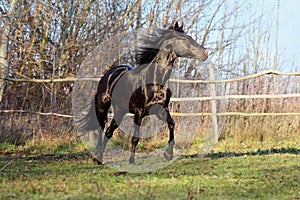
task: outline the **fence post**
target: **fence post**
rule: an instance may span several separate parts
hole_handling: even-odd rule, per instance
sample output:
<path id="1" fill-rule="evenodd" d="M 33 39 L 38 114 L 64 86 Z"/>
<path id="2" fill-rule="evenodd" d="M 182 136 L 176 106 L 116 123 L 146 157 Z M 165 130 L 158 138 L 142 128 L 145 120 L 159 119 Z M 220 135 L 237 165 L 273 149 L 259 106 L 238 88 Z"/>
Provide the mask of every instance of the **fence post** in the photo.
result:
<path id="1" fill-rule="evenodd" d="M 209 69 L 210 71 L 210 81 L 212 81 L 212 83 L 209 85 L 210 93 L 211 99 L 212 97 L 211 104 L 211 108 L 212 116 L 211 114 L 212 119 L 213 137 L 213 142 L 214 144 L 217 143 L 219 134 L 218 127 L 217 111 L 216 98 L 215 100 L 216 94 L 216 87 L 214 82 L 213 84 L 213 82 L 215 79 L 214 73 L 214 69 L 213 65 L 210 65 Z"/>

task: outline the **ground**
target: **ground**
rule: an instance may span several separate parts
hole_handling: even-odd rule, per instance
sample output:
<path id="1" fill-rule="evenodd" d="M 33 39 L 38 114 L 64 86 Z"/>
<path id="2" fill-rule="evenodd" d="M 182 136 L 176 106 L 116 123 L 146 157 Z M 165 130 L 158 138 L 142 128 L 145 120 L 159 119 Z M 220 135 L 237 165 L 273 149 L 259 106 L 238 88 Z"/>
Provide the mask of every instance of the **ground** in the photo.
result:
<path id="1" fill-rule="evenodd" d="M 245 153 L 225 152 L 212 153 L 202 159 L 195 155 L 182 156 L 163 169 L 146 173 L 131 173 L 124 171 L 118 171 L 106 165 L 100 166 L 94 165 L 86 151 L 82 150 L 74 152 L 63 151 L 50 154 L 34 154 L 22 153 L 2 152 L 0 159 L 0 199 L 300 199 L 300 150 L 295 148 L 285 149 L 286 148 L 277 149 L 259 150 Z"/>

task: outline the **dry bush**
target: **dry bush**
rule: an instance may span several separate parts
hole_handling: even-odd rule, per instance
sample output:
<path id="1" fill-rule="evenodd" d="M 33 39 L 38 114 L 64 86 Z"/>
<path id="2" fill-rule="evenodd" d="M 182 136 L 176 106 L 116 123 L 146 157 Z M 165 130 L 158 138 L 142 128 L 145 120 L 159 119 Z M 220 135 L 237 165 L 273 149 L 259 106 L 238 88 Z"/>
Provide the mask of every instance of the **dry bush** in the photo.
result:
<path id="1" fill-rule="evenodd" d="M 185 59 L 178 60 L 171 78 L 201 80 L 209 80 L 209 69 L 212 65 L 216 73 L 214 79 L 225 79 L 244 76 L 266 69 L 274 69 L 279 70 L 285 67 L 285 63 L 278 57 L 278 46 L 274 47 L 270 27 L 274 27 L 274 21 L 267 20 L 275 13 L 254 12 L 246 1 L 216 1 L 206 0 L 196 1 L 192 0 L 142 1 L 90 1 L 74 0 L 71 7 L 69 1 L 54 0 L 38 1 L 32 4 L 28 1 L 17 1 L 13 14 L 9 23 L 4 20 L 9 1 L 5 0 L 0 3 L 0 38 L 6 37 L 1 30 L 5 27 L 9 27 L 9 34 L 7 38 L 8 52 L 4 56 L 9 64 L 7 78 L 49 79 L 75 77 L 82 66 L 83 61 L 98 45 L 102 45 L 110 39 L 122 33 L 128 35 L 139 29 L 154 26 L 165 28 L 177 21 L 183 21 L 186 32 L 202 44 L 212 50 L 209 60 L 203 64 L 198 62 Z M 30 112 L 54 112 L 73 115 L 72 106 L 73 82 L 53 83 L 19 83 L 7 81 L 0 107 L 1 110 L 22 110 Z M 224 128 L 221 134 L 221 139 L 236 141 L 237 143 L 249 140 L 256 140 L 260 141 L 271 140 L 279 141 L 299 136 L 299 116 L 260 116 L 256 117 L 228 116 L 224 122 Z M 0 113 L 1 126 L 0 141 L 7 141 L 21 145 L 26 140 L 32 138 L 59 138 L 74 133 L 72 119 L 21 113 Z M 242 81 L 218 87 L 218 95 L 233 94 L 248 95 L 283 94 L 299 93 L 299 78 L 271 76 Z M 288 98 L 284 99 L 243 99 L 218 102 L 219 112 L 270 113 L 287 112 L 299 112 L 299 98 Z M 180 133 L 187 130 L 192 137 L 203 137 L 209 131 L 211 123 L 211 117 L 207 116 L 191 117 L 179 117 L 173 117 L 177 123 L 175 132 Z M 210 96 L 209 86 L 205 85 L 168 83 L 173 92 L 173 97 L 191 97 Z M 211 113 L 211 105 L 210 101 L 172 102 L 170 108 L 172 112 L 184 112 Z M 131 49 L 129 53 L 125 55 L 116 53 L 112 48 L 107 48 L 107 55 L 116 54 L 117 62 L 133 63 L 136 51 Z M 161 135 L 155 136 L 152 142 L 155 147 L 155 141 L 166 140 L 168 130 L 164 127 Z M 177 140 L 183 144 L 190 143 L 184 135 L 176 134 Z M 116 60 L 101 59 L 108 65 Z M 92 66 L 94 71 L 99 66 Z M 98 69 L 97 75 L 101 74 Z M 256 2 L 259 8 L 260 3 Z"/>

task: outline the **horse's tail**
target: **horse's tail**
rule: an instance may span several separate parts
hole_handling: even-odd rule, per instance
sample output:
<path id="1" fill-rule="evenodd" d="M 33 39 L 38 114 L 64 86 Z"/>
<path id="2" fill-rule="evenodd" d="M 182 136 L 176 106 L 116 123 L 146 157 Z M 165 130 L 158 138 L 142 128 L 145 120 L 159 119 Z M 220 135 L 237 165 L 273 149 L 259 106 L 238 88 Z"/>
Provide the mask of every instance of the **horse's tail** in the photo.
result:
<path id="1" fill-rule="evenodd" d="M 97 96 L 96 94 L 92 99 L 90 105 L 90 107 L 86 115 L 82 117 L 77 120 L 75 120 L 76 127 L 77 129 L 81 134 L 81 136 L 88 132 L 89 131 L 99 130 L 100 128 L 99 122 L 98 122 L 96 114 L 96 107 L 98 107 L 98 103 Z"/>

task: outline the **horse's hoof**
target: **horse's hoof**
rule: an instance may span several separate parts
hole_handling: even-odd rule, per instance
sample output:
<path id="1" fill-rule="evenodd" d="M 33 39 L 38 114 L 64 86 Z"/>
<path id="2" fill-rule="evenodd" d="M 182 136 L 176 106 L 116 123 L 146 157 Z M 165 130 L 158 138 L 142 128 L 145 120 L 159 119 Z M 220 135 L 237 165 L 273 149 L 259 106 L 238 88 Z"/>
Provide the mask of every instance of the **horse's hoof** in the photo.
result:
<path id="1" fill-rule="evenodd" d="M 130 157 L 129 162 L 129 164 L 135 164 L 135 159 L 132 157 Z"/>
<path id="2" fill-rule="evenodd" d="M 93 162 L 97 165 L 102 165 L 102 161 L 101 161 L 95 156 L 92 157 Z"/>
<path id="3" fill-rule="evenodd" d="M 169 161 L 172 160 L 173 156 L 173 154 L 171 154 L 166 151 L 165 150 L 164 154 L 163 154 L 165 159 Z"/>

